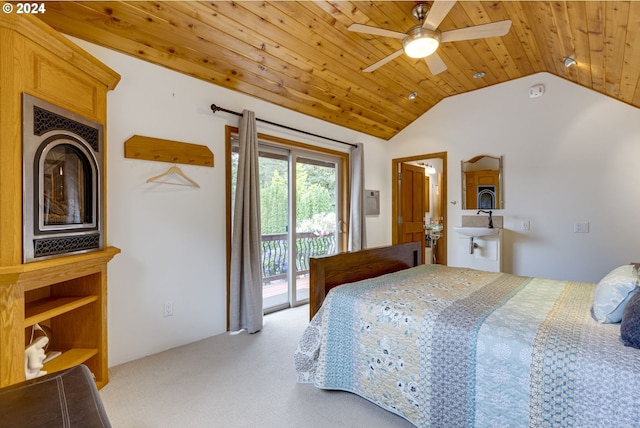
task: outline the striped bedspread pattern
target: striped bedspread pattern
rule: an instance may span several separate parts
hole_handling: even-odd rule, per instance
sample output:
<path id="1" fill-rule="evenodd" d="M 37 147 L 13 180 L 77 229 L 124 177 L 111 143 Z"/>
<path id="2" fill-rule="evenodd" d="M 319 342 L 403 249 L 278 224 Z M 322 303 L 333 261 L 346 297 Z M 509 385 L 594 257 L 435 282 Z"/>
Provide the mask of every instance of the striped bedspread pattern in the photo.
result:
<path id="1" fill-rule="evenodd" d="M 312 383 L 318 387 L 353 392 L 405 418 L 418 427 L 485 427 L 497 426 L 520 427 L 633 427 L 640 419 L 638 392 L 640 388 L 640 353 L 619 343 L 619 326 L 597 324 L 589 314 L 594 288 L 593 284 L 559 281 L 435 265 L 422 266 L 333 289 L 301 338 L 294 358 L 299 383 Z"/>

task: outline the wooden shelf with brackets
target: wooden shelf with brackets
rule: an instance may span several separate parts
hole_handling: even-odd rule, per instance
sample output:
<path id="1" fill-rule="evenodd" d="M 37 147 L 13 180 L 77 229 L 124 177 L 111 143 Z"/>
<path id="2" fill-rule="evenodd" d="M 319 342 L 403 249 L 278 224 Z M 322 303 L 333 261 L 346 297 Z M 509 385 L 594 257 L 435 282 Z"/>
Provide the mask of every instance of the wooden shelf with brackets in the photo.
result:
<path id="1" fill-rule="evenodd" d="M 143 136 L 135 135 L 124 142 L 125 150 L 125 158 L 140 159 L 145 160 L 203 166 L 214 167 L 214 156 L 207 146 Z"/>

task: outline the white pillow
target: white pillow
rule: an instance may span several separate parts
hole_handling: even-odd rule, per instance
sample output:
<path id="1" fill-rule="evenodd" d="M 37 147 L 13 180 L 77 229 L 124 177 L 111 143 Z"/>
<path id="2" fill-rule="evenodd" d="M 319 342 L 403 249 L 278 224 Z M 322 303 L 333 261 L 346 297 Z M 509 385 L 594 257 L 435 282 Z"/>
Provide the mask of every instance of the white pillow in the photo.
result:
<path id="1" fill-rule="evenodd" d="M 621 321 L 624 308 L 627 302 L 638 290 L 638 276 L 637 271 L 632 264 L 617 267 L 606 275 L 598 284 L 595 291 L 594 301 L 591 312 L 594 319 L 600 323 L 617 323 Z"/>

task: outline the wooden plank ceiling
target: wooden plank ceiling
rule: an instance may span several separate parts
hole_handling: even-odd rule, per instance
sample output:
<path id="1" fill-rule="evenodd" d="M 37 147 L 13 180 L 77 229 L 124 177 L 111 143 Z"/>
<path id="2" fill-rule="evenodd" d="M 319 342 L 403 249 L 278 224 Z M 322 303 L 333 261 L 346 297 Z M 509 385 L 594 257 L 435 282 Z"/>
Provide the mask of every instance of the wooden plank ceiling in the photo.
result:
<path id="1" fill-rule="evenodd" d="M 404 32 L 418 23 L 410 12 L 416 2 L 326 1 L 237 1 L 203 2 L 159 1 L 91 2 L 47 2 L 47 12 L 39 17 L 59 31 L 142 59 L 233 90 L 239 91 L 284 107 L 374 136 L 389 139 L 444 98 L 540 72 L 547 72 L 640 108 L 640 1 L 523 1 L 458 1 L 438 27 L 442 31 L 508 19 L 513 23 L 509 33 L 503 37 L 444 43 L 437 49 L 448 68 L 443 74 L 431 75 L 424 61 L 402 55 L 371 73 L 363 73 L 362 69 L 402 47 L 401 40 L 350 32 L 346 29 L 354 22 Z M 561 58 L 574 56 L 578 66 L 565 69 Z M 485 72 L 484 78 L 472 78 L 475 72 Z M 406 98 L 414 91 L 419 95 L 414 101 Z M 224 107 L 224 100 L 210 100 Z"/>

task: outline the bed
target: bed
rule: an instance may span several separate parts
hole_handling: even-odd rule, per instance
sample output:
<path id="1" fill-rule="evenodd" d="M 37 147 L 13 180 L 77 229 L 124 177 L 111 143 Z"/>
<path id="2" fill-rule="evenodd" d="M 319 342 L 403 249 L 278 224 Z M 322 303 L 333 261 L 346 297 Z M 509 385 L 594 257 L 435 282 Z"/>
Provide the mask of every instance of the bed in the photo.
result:
<path id="1" fill-rule="evenodd" d="M 314 259 L 311 263 L 311 321 L 300 340 L 294 357 L 298 383 L 312 383 L 319 388 L 352 392 L 406 419 L 417 427 L 522 427 L 526 426 L 571 427 L 637 427 L 640 422 L 640 350 L 620 343 L 620 323 L 598 323 L 592 317 L 593 302 L 600 285 L 520 276 L 437 265 L 422 265 L 419 244 L 404 244 Z"/>

